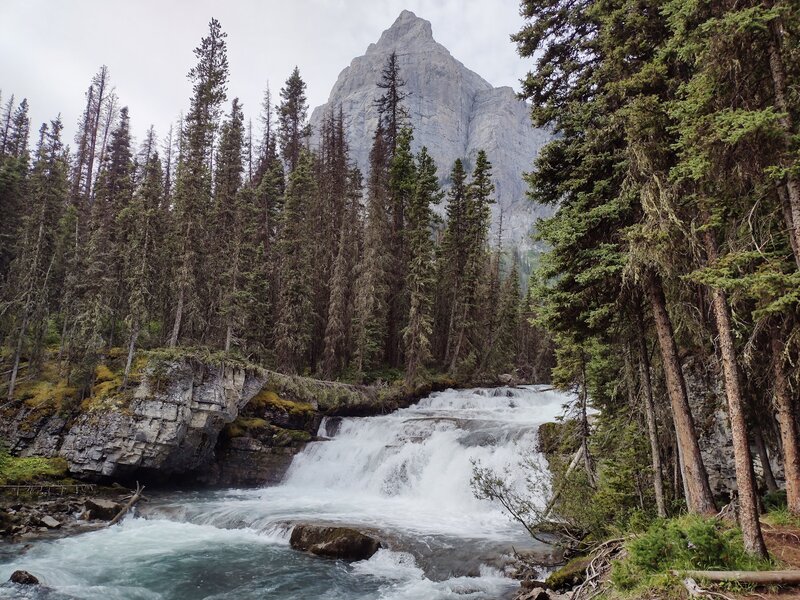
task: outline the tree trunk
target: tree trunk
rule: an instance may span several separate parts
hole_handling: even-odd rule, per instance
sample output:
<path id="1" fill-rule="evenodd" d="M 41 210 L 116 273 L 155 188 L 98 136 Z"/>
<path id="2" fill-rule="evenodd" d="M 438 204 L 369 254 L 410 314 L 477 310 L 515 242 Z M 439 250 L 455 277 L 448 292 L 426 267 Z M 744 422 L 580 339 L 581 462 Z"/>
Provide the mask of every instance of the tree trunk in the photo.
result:
<path id="1" fill-rule="evenodd" d="M 759 461 L 762 467 L 764 482 L 769 492 L 774 492 L 779 489 L 772 470 L 766 445 L 761 428 L 757 421 L 754 421 L 753 430 L 753 437 L 756 449 L 759 457 Z"/>
<path id="2" fill-rule="evenodd" d="M 660 280 L 655 273 L 650 273 L 647 282 L 647 291 L 652 308 L 662 359 L 668 393 L 670 400 L 682 464 L 682 476 L 687 492 L 687 505 L 690 512 L 706 515 L 716 514 L 716 508 L 701 455 L 696 432 L 691 413 L 685 381 L 682 373 L 672 326 L 666 307 L 666 301 Z"/>
<path id="3" fill-rule="evenodd" d="M 790 244 L 797 267 L 800 269 L 800 242 L 793 233 L 795 228 L 794 221 L 792 217 L 792 211 L 787 190 L 783 185 L 778 185 L 777 190 L 786 222 L 788 227 L 788 235 L 790 242 Z"/>
<path id="4" fill-rule="evenodd" d="M 784 131 L 785 151 L 789 151 L 789 141 L 794 135 L 794 126 L 789 108 L 787 96 L 787 78 L 780 48 L 780 41 L 783 36 L 783 29 L 780 19 L 776 18 L 770 22 L 771 36 L 769 46 L 770 67 L 773 83 L 775 99 L 775 105 L 779 112 L 783 114 L 780 123 Z M 800 247 L 800 178 L 789 169 L 791 165 L 785 157 L 781 162 L 783 167 L 788 169 L 785 182 L 789 206 L 789 210 L 786 216 L 790 235 L 793 239 L 792 247 L 795 252 L 795 260 L 800 266 L 800 255 L 798 251 Z"/>
<path id="5" fill-rule="evenodd" d="M 125 388 L 128 382 L 129 377 L 135 352 L 135 346 L 140 330 L 138 324 L 135 323 L 132 328 L 129 344 L 127 358 L 121 388 Z"/>
<path id="6" fill-rule="evenodd" d="M 658 437 L 658 432 L 655 412 L 650 374 L 650 366 L 647 345 L 644 335 L 644 328 L 642 322 L 643 317 L 640 312 L 639 319 L 639 355 L 640 375 L 648 434 L 650 441 L 654 491 L 658 515 L 663 518 L 667 516 L 664 498 L 664 491 L 662 475 L 662 468 Z"/>
<path id="7" fill-rule="evenodd" d="M 725 292 L 720 288 L 711 288 L 712 302 L 717 328 L 719 349 L 722 361 L 724 382 L 732 434 L 736 478 L 739 496 L 739 521 L 742 529 L 745 551 L 761 558 L 767 558 L 767 550 L 762 536 L 759 519 L 758 500 L 745 415 L 745 404 L 733 336 L 730 312 Z M 713 232 L 707 228 L 703 234 L 709 264 L 715 264 L 719 258 Z"/>
<path id="8" fill-rule="evenodd" d="M 583 460 L 588 482 L 592 488 L 596 488 L 596 481 L 593 462 L 588 445 L 590 433 L 587 411 L 588 403 L 588 391 L 586 387 L 586 380 L 585 363 L 583 363 L 581 369 L 582 380 L 579 391 L 581 418 L 581 446 L 583 449 Z"/>
<path id="9" fill-rule="evenodd" d="M 169 343 L 169 348 L 174 348 L 176 347 L 180 330 L 184 303 L 184 298 L 185 294 L 183 286 L 180 286 L 173 328 Z"/>
<path id="10" fill-rule="evenodd" d="M 800 515 L 800 449 L 798 445 L 797 415 L 784 368 L 784 344 L 781 338 L 780 328 L 773 328 L 771 343 L 771 359 L 774 382 L 774 399 L 782 446 L 788 510 L 795 515 Z"/>
<path id="11" fill-rule="evenodd" d="M 24 338 L 29 316 L 27 307 L 26 307 L 15 351 L 14 360 L 9 385 L 7 398 L 11 402 L 13 399 L 18 372 Z"/>

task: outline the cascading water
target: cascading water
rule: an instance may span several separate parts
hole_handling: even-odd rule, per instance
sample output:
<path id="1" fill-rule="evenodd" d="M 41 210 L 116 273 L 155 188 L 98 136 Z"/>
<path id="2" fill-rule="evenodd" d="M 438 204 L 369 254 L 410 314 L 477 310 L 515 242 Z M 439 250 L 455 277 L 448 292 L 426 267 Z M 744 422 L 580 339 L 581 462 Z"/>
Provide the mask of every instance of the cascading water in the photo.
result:
<path id="1" fill-rule="evenodd" d="M 34 572 L 53 592 L 27 591 L 31 598 L 143 599 L 256 598 L 396 599 L 503 598 L 517 585 L 484 563 L 510 547 L 532 543 L 519 525 L 512 522 L 496 505 L 475 499 L 470 486 L 474 461 L 520 478 L 520 459 L 532 455 L 538 424 L 555 419 L 566 397 L 533 385 L 524 387 L 449 391 L 433 394 L 412 407 L 379 417 L 328 419 L 321 424 L 319 435 L 331 439 L 312 443 L 296 456 L 281 485 L 261 489 L 172 494 L 154 501 L 143 516 L 126 518 L 120 526 L 54 541 L 38 543 L 26 553 L 0 559 L 0 581 L 5 581 L 15 568 Z M 350 564 L 308 556 L 288 548 L 288 535 L 295 522 L 347 524 L 375 531 L 389 545 L 368 560 Z M 0 588 L 0 598 L 18 597 L 19 589 Z"/>

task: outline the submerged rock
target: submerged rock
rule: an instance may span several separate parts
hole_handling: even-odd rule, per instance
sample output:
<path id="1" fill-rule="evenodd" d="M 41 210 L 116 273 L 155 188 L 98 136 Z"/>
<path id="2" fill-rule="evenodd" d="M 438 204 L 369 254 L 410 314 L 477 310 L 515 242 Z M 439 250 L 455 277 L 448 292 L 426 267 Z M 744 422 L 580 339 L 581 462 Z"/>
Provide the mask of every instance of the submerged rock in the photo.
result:
<path id="1" fill-rule="evenodd" d="M 23 585 L 37 585 L 41 582 L 32 574 L 24 570 L 18 570 L 13 572 L 9 580 L 10 582 Z"/>
<path id="2" fill-rule="evenodd" d="M 375 538 L 348 527 L 334 527 L 302 524 L 297 526 L 291 531 L 290 544 L 292 548 L 304 551 L 320 556 L 356 561 L 368 559 L 381 548 L 381 542 Z"/>

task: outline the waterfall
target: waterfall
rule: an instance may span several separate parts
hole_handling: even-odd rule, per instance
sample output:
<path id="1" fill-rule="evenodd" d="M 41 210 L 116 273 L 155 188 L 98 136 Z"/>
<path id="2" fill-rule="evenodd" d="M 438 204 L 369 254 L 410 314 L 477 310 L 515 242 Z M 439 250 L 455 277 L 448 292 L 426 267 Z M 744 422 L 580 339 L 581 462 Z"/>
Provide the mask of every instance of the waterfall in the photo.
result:
<path id="1" fill-rule="evenodd" d="M 474 461 L 506 474 L 511 481 L 525 479 L 521 459 L 541 460 L 534 451 L 538 425 L 556 418 L 566 397 L 535 385 L 518 388 L 451 390 L 432 394 L 414 406 L 385 415 L 365 418 L 327 418 L 319 427 L 320 441 L 310 443 L 294 459 L 281 485 L 259 489 L 181 492 L 156 499 L 143 516 L 128 516 L 120 526 L 53 541 L 39 542 L 25 555 L 0 557 L 0 582 L 15 569 L 28 569 L 65 598 L 157 598 L 167 600 L 206 598 L 319 598 L 355 600 L 421 598 L 457 598 L 488 599 L 506 597 L 517 585 L 503 576 L 494 560 L 511 546 L 536 545 L 497 505 L 474 497 L 470 484 Z M 288 537 L 295 522 L 346 524 L 373 531 L 388 545 L 368 560 L 349 564 L 314 557 L 288 549 Z M 17 591 L 0 586 L 0 598 L 14 598 Z"/>

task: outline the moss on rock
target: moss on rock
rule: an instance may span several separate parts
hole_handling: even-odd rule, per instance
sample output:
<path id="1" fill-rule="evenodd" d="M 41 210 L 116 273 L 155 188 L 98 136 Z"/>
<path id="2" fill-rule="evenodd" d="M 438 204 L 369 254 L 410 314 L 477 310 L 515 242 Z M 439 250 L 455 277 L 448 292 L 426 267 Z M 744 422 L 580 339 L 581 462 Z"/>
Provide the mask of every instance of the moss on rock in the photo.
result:
<path id="1" fill-rule="evenodd" d="M 589 557 L 575 557 L 565 565 L 554 572 L 548 577 L 545 583 L 548 588 L 558 591 L 569 589 L 581 584 L 586 579 L 586 571 L 590 561 Z"/>

